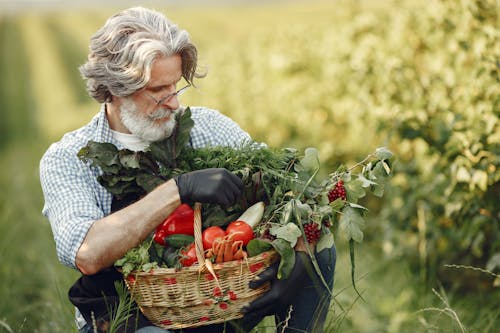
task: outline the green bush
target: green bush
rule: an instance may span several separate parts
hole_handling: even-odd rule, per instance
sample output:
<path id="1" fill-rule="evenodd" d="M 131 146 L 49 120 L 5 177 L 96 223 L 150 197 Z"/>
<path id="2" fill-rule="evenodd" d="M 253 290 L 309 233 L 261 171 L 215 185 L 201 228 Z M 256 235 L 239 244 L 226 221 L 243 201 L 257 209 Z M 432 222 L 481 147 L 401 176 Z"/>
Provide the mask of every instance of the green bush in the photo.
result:
<path id="1" fill-rule="evenodd" d="M 443 0 L 433 4 L 424 11 L 409 11 L 385 28 L 401 36 L 393 41 L 389 38 L 377 59 L 366 59 L 366 66 L 383 70 L 385 75 L 375 74 L 378 78 L 364 81 L 374 83 L 367 88 L 372 90 L 371 99 L 375 105 L 380 101 L 380 107 L 391 110 L 386 117 L 380 117 L 380 128 L 388 132 L 393 150 L 400 159 L 397 168 L 400 176 L 395 179 L 382 215 L 389 224 L 385 225 L 387 237 L 393 245 L 415 260 L 416 266 L 423 276 L 469 288 L 492 286 L 490 275 L 484 275 L 486 285 L 467 278 L 467 274 L 455 274 L 445 264 L 472 266 L 493 271 L 500 269 L 500 123 L 500 86 L 499 82 L 500 50 L 498 23 L 500 10 L 496 1 L 465 0 L 460 2 Z M 402 230 L 402 234 L 394 233 L 393 228 Z"/>

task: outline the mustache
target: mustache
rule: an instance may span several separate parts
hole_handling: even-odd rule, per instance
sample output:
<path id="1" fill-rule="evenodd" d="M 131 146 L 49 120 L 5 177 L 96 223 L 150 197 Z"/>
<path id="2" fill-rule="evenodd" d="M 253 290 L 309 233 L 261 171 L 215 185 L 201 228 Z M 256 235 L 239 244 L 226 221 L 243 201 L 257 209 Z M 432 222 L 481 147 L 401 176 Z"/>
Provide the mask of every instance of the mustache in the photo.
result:
<path id="1" fill-rule="evenodd" d="M 171 115 L 171 114 L 175 115 L 176 114 L 180 111 L 181 108 L 180 107 L 174 110 L 163 108 L 159 109 L 152 113 L 147 115 L 149 119 L 154 120 L 158 120 L 166 117 Z"/>

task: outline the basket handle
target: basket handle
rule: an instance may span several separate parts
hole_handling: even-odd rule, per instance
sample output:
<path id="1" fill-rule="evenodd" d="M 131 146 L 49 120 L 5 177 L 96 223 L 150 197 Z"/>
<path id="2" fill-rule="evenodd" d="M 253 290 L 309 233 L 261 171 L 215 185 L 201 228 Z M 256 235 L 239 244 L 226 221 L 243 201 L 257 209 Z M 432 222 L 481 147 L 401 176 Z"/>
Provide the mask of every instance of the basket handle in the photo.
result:
<path id="1" fill-rule="evenodd" d="M 212 275 L 218 287 L 221 288 L 218 278 L 211 261 L 205 259 L 205 255 L 203 246 L 202 233 L 201 208 L 201 203 L 197 202 L 194 205 L 194 226 L 195 250 L 198 261 L 198 269 L 199 273 L 207 271 Z"/>
<path id="2" fill-rule="evenodd" d="M 194 205 L 194 238 L 196 254 L 200 268 L 202 270 L 205 265 L 205 258 L 202 237 L 202 232 L 201 209 L 201 203 L 197 202 Z"/>

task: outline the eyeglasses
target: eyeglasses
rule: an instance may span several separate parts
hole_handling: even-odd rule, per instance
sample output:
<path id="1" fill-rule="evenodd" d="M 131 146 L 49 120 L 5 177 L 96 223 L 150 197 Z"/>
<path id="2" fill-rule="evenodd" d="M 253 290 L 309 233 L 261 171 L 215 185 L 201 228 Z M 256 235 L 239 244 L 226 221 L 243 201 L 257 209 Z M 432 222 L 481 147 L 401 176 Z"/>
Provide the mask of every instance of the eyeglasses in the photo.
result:
<path id="1" fill-rule="evenodd" d="M 173 97 L 182 95 L 183 92 L 190 87 L 192 86 L 188 84 L 188 85 L 185 86 L 172 93 L 171 93 L 160 99 L 159 100 L 155 98 L 155 97 L 149 94 L 147 94 L 156 104 L 158 106 L 164 103 L 169 100 Z"/>

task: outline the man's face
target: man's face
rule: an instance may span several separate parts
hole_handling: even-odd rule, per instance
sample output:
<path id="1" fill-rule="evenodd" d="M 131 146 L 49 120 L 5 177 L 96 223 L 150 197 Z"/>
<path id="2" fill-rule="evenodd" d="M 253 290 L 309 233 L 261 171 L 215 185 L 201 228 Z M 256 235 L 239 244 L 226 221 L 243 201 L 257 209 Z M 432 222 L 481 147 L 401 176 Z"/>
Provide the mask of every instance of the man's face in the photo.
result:
<path id="1" fill-rule="evenodd" d="M 152 67 L 150 80 L 144 88 L 123 99 L 120 108 L 120 119 L 124 126 L 132 133 L 148 141 L 155 141 L 163 139 L 171 135 L 175 125 L 175 113 L 180 107 L 177 95 L 175 95 L 177 84 L 182 79 L 181 58 L 178 54 L 171 56 L 162 56 L 155 60 Z"/>

